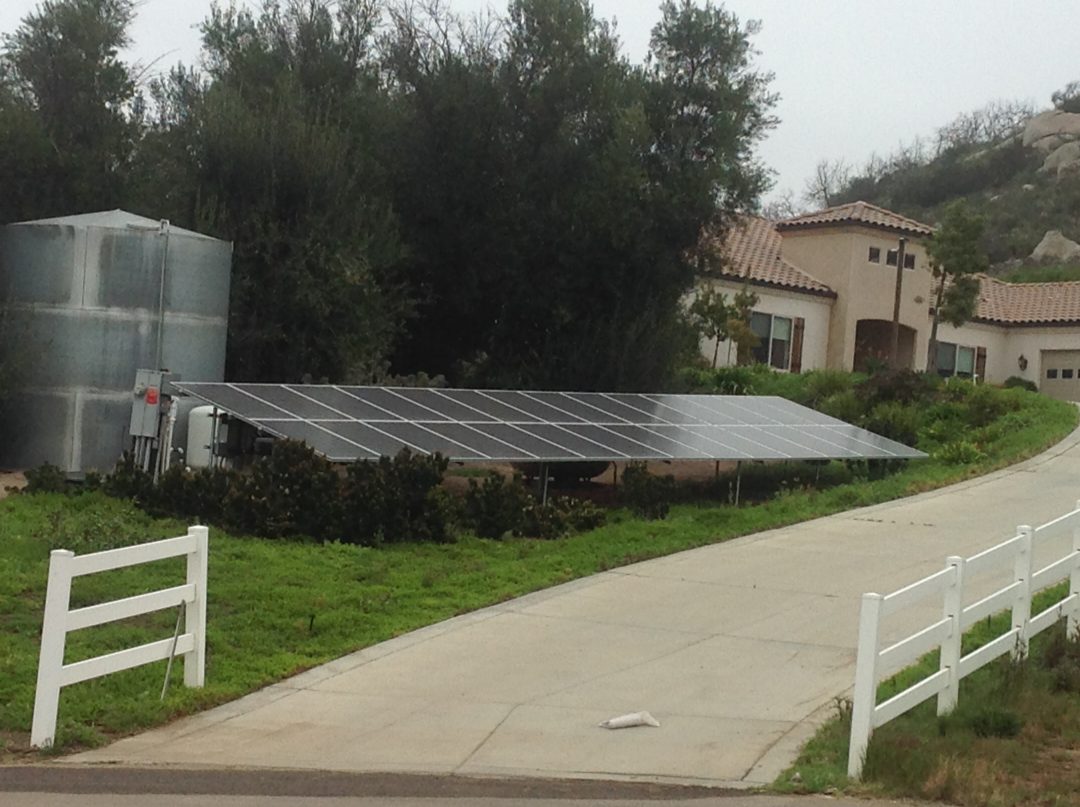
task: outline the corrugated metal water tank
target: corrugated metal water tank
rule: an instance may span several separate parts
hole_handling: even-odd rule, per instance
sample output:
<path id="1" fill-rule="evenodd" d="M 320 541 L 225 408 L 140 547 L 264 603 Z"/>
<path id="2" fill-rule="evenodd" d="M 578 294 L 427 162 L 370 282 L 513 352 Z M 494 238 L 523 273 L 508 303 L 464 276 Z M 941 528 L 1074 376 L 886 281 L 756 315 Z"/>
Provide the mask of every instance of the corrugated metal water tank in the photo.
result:
<path id="1" fill-rule="evenodd" d="M 0 414 L 0 468 L 30 468 L 49 461 L 72 475 L 91 470 L 109 471 L 129 444 L 128 431 L 135 374 L 138 368 L 167 368 L 187 380 L 221 381 L 224 375 L 232 244 L 120 210 L 11 224 L 0 229 L 0 302 L 7 301 L 12 321 L 9 348 L 23 357 L 20 391 Z"/>

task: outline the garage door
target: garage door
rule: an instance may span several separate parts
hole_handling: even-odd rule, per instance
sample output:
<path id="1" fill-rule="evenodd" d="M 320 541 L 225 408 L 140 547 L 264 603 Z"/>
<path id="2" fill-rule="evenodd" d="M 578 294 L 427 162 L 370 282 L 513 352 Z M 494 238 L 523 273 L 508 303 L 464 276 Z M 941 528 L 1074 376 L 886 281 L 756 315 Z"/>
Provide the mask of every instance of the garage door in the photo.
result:
<path id="1" fill-rule="evenodd" d="M 1080 351 L 1042 351 L 1042 378 L 1039 389 L 1046 394 L 1059 399 L 1080 402 Z"/>

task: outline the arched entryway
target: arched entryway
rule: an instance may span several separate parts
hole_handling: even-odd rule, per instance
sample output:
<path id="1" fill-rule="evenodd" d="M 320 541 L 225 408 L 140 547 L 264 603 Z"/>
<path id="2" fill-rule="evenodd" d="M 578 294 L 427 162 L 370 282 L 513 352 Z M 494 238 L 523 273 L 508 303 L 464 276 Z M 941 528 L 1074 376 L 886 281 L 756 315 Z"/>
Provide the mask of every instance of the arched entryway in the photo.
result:
<path id="1" fill-rule="evenodd" d="M 889 363 L 893 325 L 891 321 L 866 319 L 857 321 L 856 330 L 853 370 L 863 372 Z M 914 365 L 916 330 L 902 324 L 899 327 L 898 358 L 898 367 L 912 369 Z"/>

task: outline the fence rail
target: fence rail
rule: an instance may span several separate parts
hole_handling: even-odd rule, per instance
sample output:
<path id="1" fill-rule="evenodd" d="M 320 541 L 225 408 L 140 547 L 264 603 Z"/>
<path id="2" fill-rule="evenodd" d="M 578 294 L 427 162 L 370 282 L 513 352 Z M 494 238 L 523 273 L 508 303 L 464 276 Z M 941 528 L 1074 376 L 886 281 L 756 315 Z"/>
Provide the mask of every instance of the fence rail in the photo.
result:
<path id="1" fill-rule="evenodd" d="M 1010 651 L 1017 657 L 1026 656 L 1029 640 L 1066 617 L 1070 636 L 1080 629 L 1080 501 L 1076 509 L 1038 527 L 1019 526 L 1014 537 L 967 558 L 950 556 L 944 569 L 885 596 L 873 592 L 862 596 L 848 766 L 849 777 L 860 777 L 870 737 L 876 729 L 936 695 L 939 715 L 948 713 L 957 705 L 960 680 Z M 936 595 L 943 597 L 943 618 L 882 649 L 880 643 L 882 619 Z M 877 686 L 884 677 L 913 663 L 933 649 L 940 649 L 940 670 L 878 705 Z M 961 644 L 964 630 L 983 618 L 1011 608 L 1012 624 L 1007 632 L 965 656 Z M 1033 565 L 1035 539 L 1044 537 L 1053 527 L 1072 526 L 1072 550 L 1037 571 Z M 1012 581 L 970 605 L 964 606 L 965 585 L 977 574 L 1011 568 Z M 1068 596 L 1033 617 L 1031 611 L 1033 594 L 1067 579 L 1071 582 Z"/>
<path id="2" fill-rule="evenodd" d="M 206 527 L 194 526 L 186 535 L 135 546 L 78 556 L 67 550 L 51 551 L 30 745 L 42 749 L 54 743 L 60 692 L 62 687 L 133 667 L 178 656 L 184 656 L 184 683 L 190 687 L 203 687 L 205 675 L 205 644 L 208 531 Z M 184 609 L 184 631 L 177 636 L 65 665 L 64 656 L 67 634 L 73 631 L 182 605 Z M 187 557 L 186 583 L 166 589 L 70 610 L 70 592 L 73 578 L 179 556 Z"/>

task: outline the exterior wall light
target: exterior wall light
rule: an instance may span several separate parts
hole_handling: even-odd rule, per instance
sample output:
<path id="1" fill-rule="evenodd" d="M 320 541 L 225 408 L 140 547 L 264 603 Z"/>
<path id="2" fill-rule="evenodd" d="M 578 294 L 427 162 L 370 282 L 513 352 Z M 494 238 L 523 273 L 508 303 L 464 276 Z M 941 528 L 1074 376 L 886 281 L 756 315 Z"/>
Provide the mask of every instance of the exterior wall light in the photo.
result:
<path id="1" fill-rule="evenodd" d="M 1028 360 L 1022 353 L 1018 358 L 1018 366 L 1021 371 L 1027 370 L 1028 365 Z"/>

